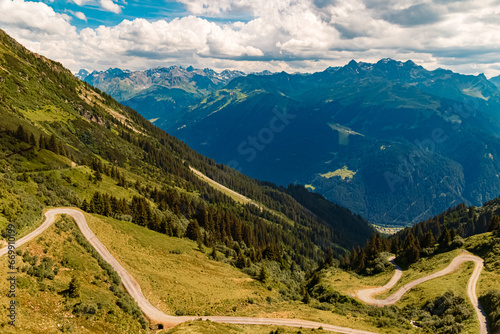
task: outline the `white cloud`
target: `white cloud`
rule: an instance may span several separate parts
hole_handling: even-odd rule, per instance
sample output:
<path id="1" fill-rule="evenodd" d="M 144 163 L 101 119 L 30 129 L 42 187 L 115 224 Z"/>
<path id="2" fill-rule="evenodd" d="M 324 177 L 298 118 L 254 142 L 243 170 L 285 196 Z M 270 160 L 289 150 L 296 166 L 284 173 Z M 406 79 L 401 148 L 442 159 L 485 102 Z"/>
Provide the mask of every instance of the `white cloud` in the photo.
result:
<path id="1" fill-rule="evenodd" d="M 497 56 L 500 49 L 500 24 L 496 18 L 500 12 L 500 4 L 492 0 L 480 4 L 473 0 L 462 0 L 459 7 L 454 1 L 428 0 L 424 5 L 417 0 L 181 0 L 193 15 L 167 21 L 159 20 L 152 22 L 143 19 L 125 20 L 118 25 L 84 29 L 78 33 L 71 25 L 69 17 L 56 13 L 44 3 L 0 0 L 0 25 L 21 42 L 35 51 L 57 60 L 74 70 L 81 68 L 104 69 L 111 66 L 134 69 L 174 65 L 191 65 L 219 69 L 230 68 L 252 71 L 264 70 L 313 71 L 344 64 L 353 59 L 372 62 L 387 57 L 403 60 L 410 59 L 430 68 L 443 67 L 469 73 L 485 72 L 489 75 L 500 75 L 500 61 Z M 231 17 L 240 13 L 253 17 L 248 21 L 221 24 L 195 15 Z M 108 10 L 121 11 L 120 5 L 110 0 L 99 0 Z M 78 4 L 84 4 L 85 0 L 71 0 Z M 73 13 L 77 18 L 84 19 L 82 15 Z"/>
<path id="2" fill-rule="evenodd" d="M 69 36 L 76 37 L 75 28 L 70 25 L 70 17 L 65 14 L 58 14 L 51 8 L 43 3 L 33 2 L 25 2 L 21 0 L 0 0 L 0 22 L 4 28 L 10 31 L 14 31 L 17 36 L 33 37 L 33 41 L 39 40 L 39 37 L 45 35 L 45 39 L 56 39 Z"/>
<path id="3" fill-rule="evenodd" d="M 115 3 L 111 0 L 100 0 L 100 3 L 101 7 L 107 11 L 117 14 L 121 13 L 122 9 L 122 7 Z M 79 1 L 81 0 L 77 0 Z"/>
<path id="4" fill-rule="evenodd" d="M 72 2 L 78 5 L 78 6 L 82 6 L 91 1 L 92 0 L 69 0 Z"/>
<path id="5" fill-rule="evenodd" d="M 74 12 L 74 16 L 81 20 L 86 21 L 87 21 L 87 19 L 86 15 L 82 12 Z"/>

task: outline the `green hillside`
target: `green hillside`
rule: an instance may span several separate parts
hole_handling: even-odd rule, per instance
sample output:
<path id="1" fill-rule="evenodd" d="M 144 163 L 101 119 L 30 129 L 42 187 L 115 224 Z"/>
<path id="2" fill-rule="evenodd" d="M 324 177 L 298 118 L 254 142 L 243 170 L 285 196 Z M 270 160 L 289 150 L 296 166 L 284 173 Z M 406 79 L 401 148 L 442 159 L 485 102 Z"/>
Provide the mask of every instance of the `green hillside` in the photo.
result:
<path id="1" fill-rule="evenodd" d="M 245 258 L 252 252 L 259 258 L 269 245 L 290 255 L 289 262 L 295 261 L 306 268 L 323 257 L 323 252 L 330 248 L 340 251 L 355 244 L 364 242 L 371 232 L 367 222 L 356 216 L 349 217 L 356 230 L 344 231 L 333 221 L 319 219 L 283 191 L 270 184 L 262 184 L 198 154 L 179 141 L 155 127 L 131 109 L 121 106 L 108 96 L 97 91 L 72 76 L 70 72 L 58 64 L 28 51 L 2 32 L 0 37 L 1 85 L 0 111 L 2 120 L 0 134 L 2 160 L 0 164 L 5 202 L 3 225 L 8 221 L 15 221 L 21 232 L 28 229 L 44 205 L 72 205 L 110 216 L 130 216 L 133 221 L 170 234 L 183 235 L 190 221 L 196 221 L 200 228 L 200 241 L 209 246 L 219 243 L 230 244 L 245 242 Z M 190 165 L 214 180 L 284 215 L 283 218 L 239 204 L 211 187 L 188 170 Z M 289 224 L 288 219 L 294 220 L 295 224 Z"/>
<path id="2" fill-rule="evenodd" d="M 352 298 L 358 290 L 385 285 L 394 274 L 392 267 L 375 274 L 368 274 L 364 272 L 345 271 L 335 266 L 327 267 L 317 271 L 308 285 L 312 305 L 323 308 L 331 308 L 334 313 L 348 313 L 371 317 L 373 321 L 386 325 L 394 321 L 401 324 L 413 321 L 414 325 L 421 328 L 420 333 L 478 333 L 478 322 L 467 295 L 467 285 L 474 267 L 472 261 L 461 264 L 453 273 L 423 283 L 410 290 L 393 306 L 381 308 L 364 305 Z M 484 259 L 484 266 L 476 290 L 481 304 L 485 309 L 492 334 L 500 329 L 499 324 L 500 305 L 498 297 L 500 293 L 497 282 L 500 278 L 500 233 L 496 231 L 476 235 L 466 238 L 461 247 L 429 256 L 424 256 L 417 261 L 403 268 L 402 277 L 392 289 L 376 296 L 377 300 L 386 298 L 408 283 L 444 269 L 457 255 L 472 253 Z"/>
<path id="3" fill-rule="evenodd" d="M 218 255 L 213 257 L 235 272 L 255 282 L 266 270 L 276 286 L 272 293 L 258 282 L 245 291 L 284 300 L 302 300 L 301 286 L 308 271 L 314 270 L 327 255 L 342 256 L 352 247 L 365 242 L 373 230 L 365 220 L 329 202 L 322 203 L 322 208 L 316 207 L 313 200 L 301 206 L 285 189 L 252 179 L 197 153 L 180 141 L 154 126 L 133 110 L 122 105 L 76 78 L 60 64 L 30 52 L 0 30 L 0 230 L 5 238 L 7 223 L 14 223 L 18 239 L 40 225 L 43 210 L 49 207 L 71 206 L 121 222 L 125 226 L 141 227 L 156 235 L 166 236 L 171 244 L 188 239 L 197 248 Z M 43 237 L 19 250 L 18 257 L 27 257 L 18 265 L 21 272 L 27 265 L 21 304 L 28 304 L 29 296 L 37 295 L 37 303 L 42 303 L 47 327 L 55 330 L 74 314 L 79 316 L 67 326 L 80 327 L 85 318 L 97 327 L 85 327 L 84 332 L 143 331 L 136 308 L 119 287 L 113 287 L 113 272 L 104 274 L 89 254 L 65 259 L 71 249 L 80 249 L 70 232 Z M 258 205 L 239 203 L 193 173 L 190 168 L 194 168 L 215 181 L 249 198 Z M 76 300 L 67 300 L 63 293 L 72 277 L 69 273 L 73 271 L 85 294 L 75 312 Z M 21 317 L 26 324 L 25 332 L 33 332 L 36 321 L 28 323 L 33 312 L 26 310 Z M 86 292 L 93 289 L 102 290 L 103 302 L 110 307 L 99 308 L 100 299 Z M 64 269 L 60 274 L 49 274 L 56 267 Z M 233 309 L 224 304 L 221 308 L 222 313 Z M 88 272 L 75 270 L 88 266 L 93 266 Z M 330 215 L 315 214 L 326 208 Z M 63 313 L 54 313 L 61 305 L 65 308 Z M 253 298 L 242 293 L 241 297 L 247 301 Z M 49 273 L 47 277 L 39 278 L 45 271 Z M 33 310 L 41 310 L 41 306 L 35 305 Z"/>
<path id="4" fill-rule="evenodd" d="M 1 312 L 0 331 L 4 333 L 107 333 L 150 333 L 140 311 L 122 287 L 118 286 L 113 273 L 108 272 L 80 241 L 86 239 L 77 237 L 81 235 L 73 220 L 62 217 L 41 236 L 16 250 L 18 267 L 16 297 L 17 307 L 16 328 L 7 324 L 8 309 L 2 308 Z M 0 282 L 0 291 L 9 291 L 9 282 L 3 278 Z M 10 299 L 6 293 L 1 293 L 0 300 L 1 305 L 9 305 Z M 1 261 L 0 266 L 2 273 L 8 272 L 7 261 Z M 76 288 L 71 291 L 70 284 L 72 280 L 76 280 Z"/>

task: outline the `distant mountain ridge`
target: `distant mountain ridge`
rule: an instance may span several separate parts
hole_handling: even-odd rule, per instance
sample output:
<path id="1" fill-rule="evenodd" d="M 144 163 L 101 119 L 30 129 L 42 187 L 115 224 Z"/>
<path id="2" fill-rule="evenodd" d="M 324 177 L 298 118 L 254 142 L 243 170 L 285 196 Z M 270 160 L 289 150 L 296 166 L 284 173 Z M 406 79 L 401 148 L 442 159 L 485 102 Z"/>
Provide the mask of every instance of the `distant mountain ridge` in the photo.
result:
<path id="1" fill-rule="evenodd" d="M 157 125 L 166 119 L 177 118 L 177 113 L 190 106 L 197 103 L 206 95 L 224 86 L 234 78 L 245 75 L 243 72 L 226 70 L 219 72 L 209 69 L 196 69 L 191 66 L 185 68 L 178 66 L 173 66 L 140 71 L 122 70 L 118 68 L 111 68 L 105 71 L 93 71 L 82 80 L 105 92 L 120 102 L 137 110 L 146 118 L 156 120 L 161 119 Z"/>
<path id="2" fill-rule="evenodd" d="M 489 79 L 492 83 L 494 83 L 499 89 L 500 87 L 500 74 L 499 76 L 493 77 Z"/>
<path id="3" fill-rule="evenodd" d="M 120 101 L 125 101 L 145 90 L 150 90 L 154 87 L 175 88 L 179 88 L 197 93 L 210 92 L 225 85 L 234 78 L 245 75 L 244 72 L 225 70 L 220 73 L 210 69 L 196 69 L 191 66 L 185 68 L 178 66 L 172 66 L 170 67 L 156 68 L 143 71 L 136 71 L 122 70 L 118 68 L 111 68 L 105 71 L 94 71 L 85 77 L 84 80 L 100 90 L 109 92 L 108 94 Z"/>
<path id="4" fill-rule="evenodd" d="M 84 81 L 86 77 L 90 74 L 87 70 L 83 69 L 80 69 L 79 72 L 75 73 L 75 76 L 79 79 L 83 81 Z"/>
<path id="5" fill-rule="evenodd" d="M 426 219 L 462 202 L 468 205 L 480 205 L 500 194 L 500 139 L 500 93 L 497 87 L 483 75 L 464 75 L 441 69 L 430 71 L 410 61 L 401 62 L 390 59 L 383 59 L 374 64 L 352 61 L 341 67 L 331 67 L 322 72 L 303 74 L 274 73 L 265 75 L 250 74 L 233 78 L 223 87 L 187 101 L 185 89 L 174 100 L 177 105 L 184 104 L 183 108 L 162 110 L 159 104 L 164 105 L 153 92 L 148 92 L 148 99 L 156 99 L 157 105 L 138 99 L 124 101 L 152 119 L 157 119 L 155 124 L 184 141 L 197 151 L 255 177 L 286 185 L 291 182 L 303 184 L 376 223 L 406 225 Z"/>

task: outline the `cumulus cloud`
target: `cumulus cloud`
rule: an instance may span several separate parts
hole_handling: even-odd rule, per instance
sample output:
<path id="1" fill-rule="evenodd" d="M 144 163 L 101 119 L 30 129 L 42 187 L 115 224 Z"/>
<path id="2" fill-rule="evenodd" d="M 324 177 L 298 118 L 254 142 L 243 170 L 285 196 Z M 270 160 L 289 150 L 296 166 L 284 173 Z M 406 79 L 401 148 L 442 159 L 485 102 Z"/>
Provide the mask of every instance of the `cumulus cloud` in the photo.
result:
<path id="1" fill-rule="evenodd" d="M 500 43 L 500 26 L 495 14 L 500 12 L 500 4 L 495 0 L 486 0 L 480 4 L 473 0 L 426 0 L 277 0 L 180 0 L 191 14 L 171 20 L 148 21 L 144 19 L 125 20 L 116 25 L 82 29 L 79 33 L 71 26 L 69 17 L 56 13 L 46 4 L 19 0 L 0 0 L 0 25 L 33 50 L 60 61 L 73 70 L 81 68 L 104 69 L 111 66 L 134 69 L 174 65 L 192 65 L 218 69 L 231 68 L 249 71 L 271 70 L 280 71 L 313 71 L 344 64 L 353 59 L 372 62 L 387 57 L 403 60 L 410 59 L 430 68 L 443 67 L 470 73 L 485 72 L 490 75 L 500 74 L 500 62 L 496 57 Z M 99 4 L 107 10 L 118 13 L 123 9 L 112 0 L 99 0 Z M 242 12 L 249 20 L 223 23 L 210 17 L 241 17 Z M 83 6 L 87 0 L 70 0 Z M 77 18 L 84 19 L 83 15 L 73 13 Z"/>
<path id="2" fill-rule="evenodd" d="M 117 14 L 121 13 L 122 9 L 122 7 L 115 3 L 111 0 L 100 0 L 100 3 L 101 7 L 107 11 Z"/>
<path id="3" fill-rule="evenodd" d="M 32 37 L 34 41 L 39 40 L 39 36 L 47 36 L 42 39 L 57 39 L 63 37 L 67 37 L 71 35 L 72 38 L 76 37 L 75 31 L 76 29 L 69 24 L 70 17 L 65 14 L 58 14 L 51 8 L 43 3 L 19 1 L 0 0 L 0 21 L 3 27 L 18 36 Z"/>
<path id="4" fill-rule="evenodd" d="M 73 15 L 79 19 L 85 21 L 87 21 L 87 19 L 86 15 L 82 12 L 74 12 Z"/>

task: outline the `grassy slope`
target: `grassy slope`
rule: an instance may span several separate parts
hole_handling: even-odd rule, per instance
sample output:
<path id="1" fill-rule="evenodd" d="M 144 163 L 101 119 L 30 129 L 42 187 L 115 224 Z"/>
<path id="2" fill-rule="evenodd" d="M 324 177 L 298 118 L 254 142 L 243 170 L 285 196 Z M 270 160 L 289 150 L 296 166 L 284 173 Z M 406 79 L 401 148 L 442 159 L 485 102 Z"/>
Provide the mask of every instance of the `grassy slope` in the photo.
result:
<path id="1" fill-rule="evenodd" d="M 220 324 L 212 322 L 202 321 L 195 321 L 180 325 L 169 331 L 161 334 L 233 334 L 241 333 L 244 334 L 268 334 L 272 331 L 277 331 L 281 334 L 304 333 L 311 333 L 320 334 L 331 333 L 333 332 L 315 329 L 305 329 L 284 327 L 272 326 L 258 326 L 256 325 L 250 326 L 226 324 Z"/>
<path id="2" fill-rule="evenodd" d="M 199 251 L 196 243 L 187 239 L 182 239 L 170 237 L 154 232 L 131 223 L 121 222 L 109 218 L 86 215 L 90 227 L 117 259 L 138 281 L 144 293 L 154 305 L 169 314 L 204 315 L 211 315 L 234 314 L 233 306 L 240 312 L 253 307 L 247 300 L 251 299 L 260 304 L 265 303 L 265 297 L 270 296 L 276 299 L 277 293 L 268 291 L 262 284 L 258 283 L 229 264 L 208 260 L 207 256 Z"/>
<path id="3" fill-rule="evenodd" d="M 14 186 L 17 190 L 17 196 L 31 197 L 41 190 L 39 186 L 34 180 L 40 175 L 50 176 L 54 179 L 56 184 L 67 187 L 75 194 L 81 198 L 85 198 L 90 199 L 96 190 L 105 193 L 121 198 L 131 199 L 135 195 L 139 195 L 133 187 L 125 188 L 117 186 L 115 180 L 103 175 L 103 182 L 95 183 L 88 179 L 92 174 L 91 168 L 84 166 L 77 166 L 71 167 L 71 162 L 65 163 L 66 158 L 56 155 L 50 151 L 42 150 L 37 153 L 36 159 L 30 160 L 29 158 L 21 156 L 17 157 L 17 164 L 24 165 L 30 169 L 34 165 L 44 163 L 44 159 L 48 160 L 52 159 L 55 168 L 47 171 L 42 170 L 35 172 L 28 172 L 24 173 L 29 177 L 28 183 L 17 179 L 22 177 L 23 173 L 10 173 L 9 175 L 13 178 Z M 18 238 L 28 233 L 32 230 L 36 228 L 39 224 L 29 224 L 22 229 L 17 231 Z M 145 179 L 132 173 L 127 173 L 125 169 L 120 169 L 125 174 L 128 181 L 132 183 L 138 180 L 144 181 Z M 0 217 L 0 230 L 6 226 L 7 220 Z M 45 204 L 51 205 L 60 205 L 65 203 L 50 203 L 45 196 L 41 197 L 45 200 Z M 12 202 L 14 194 L 10 194 L 12 195 L 4 200 L 7 203 Z M 154 182 L 149 183 L 154 186 Z M 39 184 L 43 185 L 43 182 Z"/>
<path id="4" fill-rule="evenodd" d="M 123 312 L 116 304 L 117 298 L 109 289 L 110 278 L 93 257 L 81 246 L 76 242 L 70 230 L 64 231 L 53 225 L 40 237 L 18 248 L 22 253 L 29 252 L 30 256 L 36 255 L 40 258 L 49 257 L 53 259 L 55 265 L 61 268 L 53 280 L 47 279 L 40 280 L 21 271 L 17 276 L 18 283 L 16 300 L 18 304 L 16 326 L 15 331 L 10 325 L 6 324 L 7 316 L 7 311 L 3 306 L 0 310 L 0 333 L 59 333 L 64 330 L 76 333 L 116 333 L 120 332 L 135 333 L 145 333 L 140 327 L 139 323 L 129 315 Z M 99 302 L 102 306 L 95 315 L 76 316 L 73 312 L 74 305 L 79 302 L 97 306 Z M 81 283 L 81 298 L 67 298 L 61 293 L 68 288 L 70 280 L 74 275 Z M 0 293 L 0 305 L 8 305 L 10 300 L 5 293 Z M 8 282 L 4 278 L 0 282 L 0 291 L 8 291 Z M 22 260 L 23 256 L 17 255 L 17 265 L 21 268 L 29 265 Z M 7 261 L 0 261 L 0 272 L 7 272 Z M 76 224 L 71 221 L 70 226 L 76 228 Z"/>
<path id="5" fill-rule="evenodd" d="M 500 278 L 500 254 L 495 254 L 491 249 L 491 244 L 496 243 L 492 233 L 486 233 L 467 238 L 463 249 L 459 249 L 422 259 L 405 270 L 404 269 L 402 279 L 389 291 L 376 297 L 382 299 L 392 294 L 405 284 L 445 268 L 451 261 L 455 257 L 461 253 L 469 251 L 485 259 L 485 267 L 481 274 L 477 289 L 478 296 L 484 295 L 491 289 L 498 289 L 498 282 Z M 429 301 L 434 299 L 447 291 L 452 291 L 457 296 L 461 296 L 468 301 L 467 292 L 467 284 L 474 267 L 472 262 L 463 263 L 454 273 L 421 284 L 406 293 L 396 305 L 401 308 L 407 305 L 413 304 L 421 307 Z M 363 288 L 381 286 L 387 283 L 393 275 L 393 271 L 383 273 L 373 276 L 362 276 L 337 269 L 333 269 L 323 273 L 324 280 L 336 290 L 347 295 L 354 296 L 356 291 Z M 463 333 L 474 333 L 478 331 L 476 314 L 472 318 L 466 321 Z"/>
<path id="6" fill-rule="evenodd" d="M 211 260 L 206 255 L 199 251 L 196 244 L 189 240 L 169 237 L 132 224 L 98 216 L 86 215 L 90 227 L 109 250 L 139 282 L 143 292 L 152 303 L 167 313 L 176 314 L 205 315 L 216 315 L 297 318 L 330 323 L 343 326 L 374 331 L 380 330 L 362 319 L 339 315 L 331 312 L 314 309 L 300 302 L 284 301 L 276 290 L 268 291 L 267 286 L 273 283 L 263 284 L 246 275 L 228 264 Z M 399 330 L 394 328 L 386 328 L 383 333 L 395 333 Z M 225 257 L 219 254 L 220 259 Z"/>
<path id="7" fill-rule="evenodd" d="M 490 290 L 499 288 L 498 282 L 500 282 L 500 246 L 499 239 L 494 237 L 493 233 L 491 232 L 470 237 L 465 240 L 465 247 L 479 256 L 485 259 L 485 266 L 483 271 L 481 274 L 477 290 L 479 296 L 486 294 Z"/>
<path id="8" fill-rule="evenodd" d="M 404 285 L 417 279 L 428 275 L 435 272 L 443 269 L 447 267 L 454 257 L 455 257 L 462 252 L 459 250 L 455 250 L 453 251 L 435 255 L 428 258 L 423 258 L 418 262 L 413 264 L 407 269 L 403 271 L 403 276 L 394 287 L 387 292 L 382 294 L 377 297 L 381 299 L 385 298 L 398 290 Z"/>

